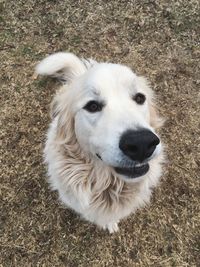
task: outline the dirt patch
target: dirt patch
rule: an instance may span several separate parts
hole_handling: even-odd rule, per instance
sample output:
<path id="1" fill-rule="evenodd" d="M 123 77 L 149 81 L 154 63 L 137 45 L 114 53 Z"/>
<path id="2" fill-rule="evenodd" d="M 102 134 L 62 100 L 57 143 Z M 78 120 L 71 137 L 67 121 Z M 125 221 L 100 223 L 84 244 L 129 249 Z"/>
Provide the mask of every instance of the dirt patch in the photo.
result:
<path id="1" fill-rule="evenodd" d="M 198 1 L 134 1 L 76 1 L 30 0 L 6 1 L 0 1 L 1 42 L 2 81 L 0 102 L 1 114 L 1 179 L 0 190 L 1 212 L 0 266 L 65 266 L 70 267 L 83 266 L 199 266 L 200 226 L 199 197 L 200 193 L 199 170 L 200 165 L 199 154 L 200 105 L 199 100 L 199 51 L 198 47 L 199 9 Z M 61 50 L 71 51 L 80 56 L 127 64 L 139 74 L 147 76 L 157 94 L 161 113 L 167 120 L 162 135 L 167 147 L 168 165 L 160 185 L 155 191 L 150 205 L 129 218 L 120 224 L 120 232 L 114 235 L 109 235 L 90 224 L 82 221 L 77 215 L 61 206 L 56 195 L 49 190 L 46 180 L 46 170 L 43 164 L 42 151 L 49 120 L 49 104 L 57 86 L 54 81 L 44 79 L 40 80 L 32 80 L 34 65 L 46 55 Z"/>

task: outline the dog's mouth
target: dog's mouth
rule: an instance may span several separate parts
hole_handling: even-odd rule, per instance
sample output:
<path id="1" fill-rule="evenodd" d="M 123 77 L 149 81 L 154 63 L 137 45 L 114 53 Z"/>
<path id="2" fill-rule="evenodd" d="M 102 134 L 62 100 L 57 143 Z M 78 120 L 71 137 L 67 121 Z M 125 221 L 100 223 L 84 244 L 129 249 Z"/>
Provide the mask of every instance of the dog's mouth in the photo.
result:
<path id="1" fill-rule="evenodd" d="M 142 176 L 146 174 L 149 170 L 150 166 L 149 167 L 149 163 L 145 162 L 147 163 L 138 163 L 131 167 L 113 167 L 115 171 L 119 174 L 127 177 L 131 179 L 133 178 L 137 178 Z M 98 154 L 96 154 L 97 157 L 101 160 L 102 160 L 101 156 Z"/>
<path id="2" fill-rule="evenodd" d="M 119 174 L 120 174 L 129 178 L 135 178 L 145 175 L 149 170 L 149 165 L 148 163 L 144 163 L 142 164 L 137 164 L 133 167 L 114 167 L 115 171 Z"/>

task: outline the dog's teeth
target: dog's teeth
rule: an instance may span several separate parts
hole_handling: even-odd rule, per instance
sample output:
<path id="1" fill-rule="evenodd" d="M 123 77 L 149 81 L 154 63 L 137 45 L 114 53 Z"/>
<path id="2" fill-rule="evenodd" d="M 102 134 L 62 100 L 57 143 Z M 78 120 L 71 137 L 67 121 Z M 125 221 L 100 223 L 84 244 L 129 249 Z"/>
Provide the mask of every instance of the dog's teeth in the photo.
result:
<path id="1" fill-rule="evenodd" d="M 146 164 L 144 163 L 138 163 L 134 166 L 136 167 L 140 167 Z"/>

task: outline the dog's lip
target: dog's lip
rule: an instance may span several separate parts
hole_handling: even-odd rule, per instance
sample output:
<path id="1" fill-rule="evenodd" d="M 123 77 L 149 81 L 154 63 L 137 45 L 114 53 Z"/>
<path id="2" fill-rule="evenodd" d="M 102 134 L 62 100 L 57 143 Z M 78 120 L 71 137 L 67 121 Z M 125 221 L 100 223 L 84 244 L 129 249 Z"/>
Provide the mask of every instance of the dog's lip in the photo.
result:
<path id="1" fill-rule="evenodd" d="M 101 156 L 97 153 L 96 152 L 96 156 L 101 160 L 102 160 Z"/>
<path id="2" fill-rule="evenodd" d="M 147 163 L 143 163 L 145 164 L 138 164 L 133 167 L 114 167 L 115 171 L 119 174 L 120 174 L 129 178 L 135 178 L 145 175 L 149 170 L 149 164 Z"/>

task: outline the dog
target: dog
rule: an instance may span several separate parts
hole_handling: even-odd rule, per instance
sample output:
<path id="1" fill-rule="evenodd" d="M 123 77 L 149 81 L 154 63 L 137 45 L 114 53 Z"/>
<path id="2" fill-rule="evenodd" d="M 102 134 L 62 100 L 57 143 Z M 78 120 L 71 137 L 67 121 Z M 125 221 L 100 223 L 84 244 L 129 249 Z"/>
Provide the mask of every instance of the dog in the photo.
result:
<path id="1" fill-rule="evenodd" d="M 161 176 L 164 159 L 164 150 L 160 138 L 156 132 L 162 125 L 162 121 L 155 107 L 154 96 L 148 82 L 144 77 L 136 75 L 129 67 L 120 64 L 100 63 L 91 59 L 81 59 L 71 53 L 59 52 L 44 58 L 36 67 L 36 74 L 56 77 L 64 84 L 55 96 L 51 105 L 51 115 L 52 121 L 48 131 L 44 153 L 45 161 L 48 166 L 49 181 L 52 189 L 58 191 L 60 200 L 87 220 L 112 233 L 118 231 L 118 224 L 120 220 L 126 217 L 149 202 L 152 188 L 156 186 Z"/>

